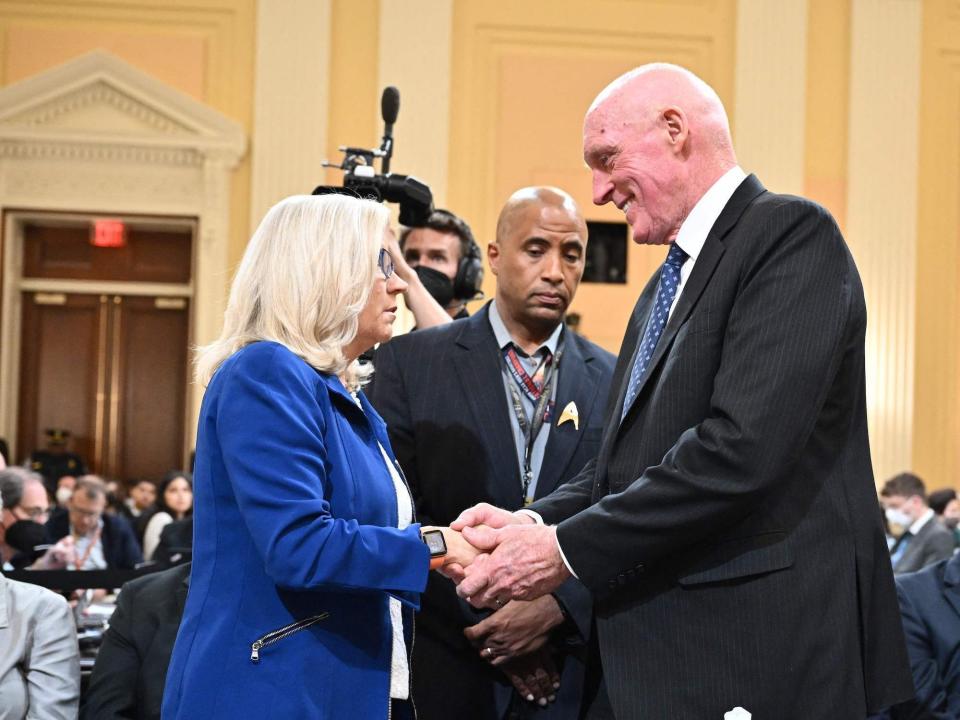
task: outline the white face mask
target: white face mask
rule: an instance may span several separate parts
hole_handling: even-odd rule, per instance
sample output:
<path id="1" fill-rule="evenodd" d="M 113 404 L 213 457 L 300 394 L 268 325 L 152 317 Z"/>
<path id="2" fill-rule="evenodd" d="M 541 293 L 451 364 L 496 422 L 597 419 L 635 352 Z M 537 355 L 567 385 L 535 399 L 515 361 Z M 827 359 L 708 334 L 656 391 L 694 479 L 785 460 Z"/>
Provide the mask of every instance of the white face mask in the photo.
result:
<path id="1" fill-rule="evenodd" d="M 901 509 L 887 508 L 885 512 L 886 517 L 890 524 L 896 525 L 905 530 L 909 528 L 913 523 L 913 519 Z"/>
<path id="2" fill-rule="evenodd" d="M 57 489 L 55 496 L 57 504 L 60 506 L 65 506 L 71 498 L 73 490 L 68 487 L 61 487 Z"/>

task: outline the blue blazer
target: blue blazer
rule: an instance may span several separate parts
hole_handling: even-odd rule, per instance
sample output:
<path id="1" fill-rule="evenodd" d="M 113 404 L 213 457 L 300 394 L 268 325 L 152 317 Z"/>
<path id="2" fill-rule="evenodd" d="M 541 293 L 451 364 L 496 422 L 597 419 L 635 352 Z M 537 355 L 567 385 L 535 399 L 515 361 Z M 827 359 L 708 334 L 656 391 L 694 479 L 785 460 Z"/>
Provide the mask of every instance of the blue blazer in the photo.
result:
<path id="1" fill-rule="evenodd" d="M 388 716 L 392 634 L 387 598 L 396 597 L 402 601 L 409 648 L 413 612 L 428 578 L 429 554 L 415 525 L 397 530 L 397 494 L 377 441 L 394 461 L 384 423 L 361 394 L 362 412 L 335 376 L 319 373 L 279 343 L 257 342 L 233 354 L 215 374 L 204 396 L 199 422 L 194 485 L 195 498 L 193 564 L 190 589 L 167 676 L 162 717 L 168 720 L 256 717 L 383 718 Z"/>

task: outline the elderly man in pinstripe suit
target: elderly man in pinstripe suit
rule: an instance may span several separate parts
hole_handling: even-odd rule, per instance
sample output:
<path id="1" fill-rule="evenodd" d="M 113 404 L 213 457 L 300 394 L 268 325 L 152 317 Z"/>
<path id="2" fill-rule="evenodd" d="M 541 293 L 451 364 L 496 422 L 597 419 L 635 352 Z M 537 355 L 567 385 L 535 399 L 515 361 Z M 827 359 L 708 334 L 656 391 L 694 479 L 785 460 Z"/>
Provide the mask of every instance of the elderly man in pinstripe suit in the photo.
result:
<path id="1" fill-rule="evenodd" d="M 614 80 L 594 101 L 584 122 L 584 158 L 592 171 L 594 203 L 613 203 L 625 213 L 637 243 L 667 245 L 666 261 L 641 294 L 627 329 L 613 380 L 614 392 L 598 457 L 574 479 L 518 514 L 479 505 L 454 522 L 472 543 L 489 551 L 461 574 L 458 592 L 478 605 L 538 597 L 573 574 L 594 593 L 598 646 L 609 703 L 596 705 L 597 717 L 719 719 L 738 706 L 756 718 L 855 719 L 913 694 L 870 462 L 865 405 L 864 344 L 866 309 L 857 269 L 833 219 L 823 208 L 801 198 L 773 194 L 737 166 L 725 110 L 715 92 L 694 74 L 676 66 L 653 63 Z"/>

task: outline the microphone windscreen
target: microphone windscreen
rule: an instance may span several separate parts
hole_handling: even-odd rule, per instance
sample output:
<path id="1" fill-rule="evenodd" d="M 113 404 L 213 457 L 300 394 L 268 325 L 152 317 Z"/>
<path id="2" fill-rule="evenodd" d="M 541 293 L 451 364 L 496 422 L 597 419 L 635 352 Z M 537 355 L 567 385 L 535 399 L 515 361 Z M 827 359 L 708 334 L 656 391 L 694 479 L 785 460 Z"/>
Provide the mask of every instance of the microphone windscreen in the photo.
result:
<path id="1" fill-rule="evenodd" d="M 385 123 L 391 125 L 395 123 L 398 115 L 400 100 L 398 89 L 394 86 L 387 86 L 384 90 L 381 99 L 381 107 L 382 117 Z"/>

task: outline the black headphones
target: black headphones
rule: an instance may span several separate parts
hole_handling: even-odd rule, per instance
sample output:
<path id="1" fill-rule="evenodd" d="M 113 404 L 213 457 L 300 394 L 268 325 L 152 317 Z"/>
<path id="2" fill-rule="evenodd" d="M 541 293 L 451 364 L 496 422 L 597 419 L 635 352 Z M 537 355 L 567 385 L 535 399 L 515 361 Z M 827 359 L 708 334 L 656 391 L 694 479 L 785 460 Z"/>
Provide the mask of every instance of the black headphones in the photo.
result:
<path id="1" fill-rule="evenodd" d="M 471 300 L 482 294 L 481 286 L 484 275 L 480 249 L 476 242 L 471 237 L 466 257 L 461 257 L 453 284 L 454 299 Z"/>
<path id="2" fill-rule="evenodd" d="M 481 288 L 484 275 L 481 250 L 474 238 L 472 231 L 467 223 L 460 217 L 445 209 L 435 209 L 430 218 L 440 215 L 458 228 L 459 240 L 467 239 L 467 251 L 463 252 L 463 242 L 460 243 L 461 256 L 453 283 L 453 294 L 455 300 L 472 300 L 483 294 Z M 447 228 L 443 232 L 450 232 Z M 431 227 L 428 221 L 427 227 Z"/>

